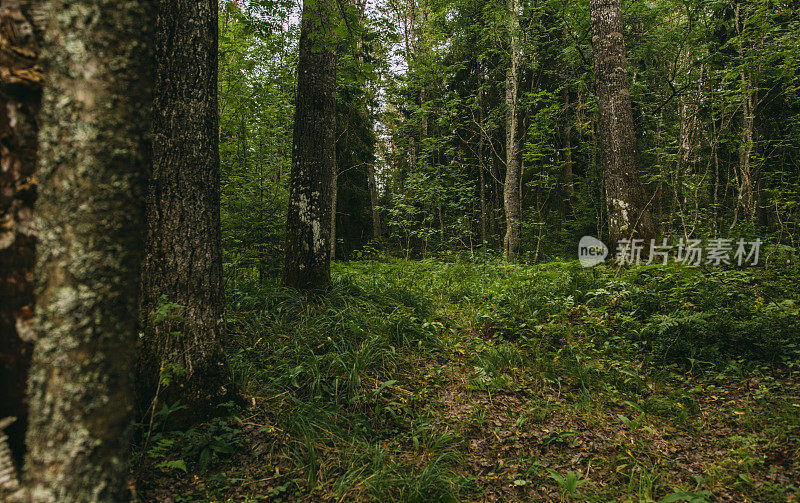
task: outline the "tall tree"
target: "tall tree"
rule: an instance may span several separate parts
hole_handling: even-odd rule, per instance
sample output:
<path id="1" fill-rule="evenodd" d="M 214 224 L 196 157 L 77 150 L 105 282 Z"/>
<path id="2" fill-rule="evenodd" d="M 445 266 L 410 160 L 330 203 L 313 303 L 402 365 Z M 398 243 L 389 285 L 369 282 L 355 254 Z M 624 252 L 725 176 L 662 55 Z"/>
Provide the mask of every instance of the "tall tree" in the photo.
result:
<path id="1" fill-rule="evenodd" d="M 506 224 L 506 231 L 504 239 L 504 256 L 507 261 L 516 261 L 520 239 L 521 205 L 520 185 L 521 181 L 520 144 L 519 129 L 519 71 L 520 61 L 519 20 L 518 16 L 519 6 L 518 0 L 507 0 L 508 29 L 510 38 L 509 52 L 510 62 L 506 77 L 505 101 L 506 107 L 506 172 L 504 188 L 504 201 Z"/>
<path id="2" fill-rule="evenodd" d="M 377 184 L 374 161 L 367 163 L 368 188 L 370 193 L 370 203 L 372 222 L 372 227 L 373 239 L 377 241 L 381 238 L 381 225 L 379 209 L 379 201 L 378 197 Z"/>
<path id="3" fill-rule="evenodd" d="M 283 275 L 283 285 L 304 289 L 313 289 L 325 286 L 330 282 L 332 187 L 335 174 L 335 134 L 336 74 L 337 60 L 332 22 L 335 17 L 334 3 L 330 0 L 305 1 L 303 8 L 299 46 L 298 77 L 292 152 L 292 160 Z"/>
<path id="4" fill-rule="evenodd" d="M 7 417 L 17 418 L 7 428 L 15 466 L 19 468 L 23 459 L 25 430 L 28 406 L 25 396 L 28 370 L 32 351 L 30 327 L 32 321 L 34 300 L 33 272 L 35 260 L 35 240 L 33 220 L 33 208 L 36 192 L 35 170 L 37 159 L 36 151 L 37 117 L 41 99 L 41 73 L 38 63 L 39 41 L 30 18 L 30 4 L 17 0 L 4 2 L 0 10 L 0 98 L 4 105 L 0 109 L 0 217 L 0 419 Z"/>
<path id="5" fill-rule="evenodd" d="M 330 247 L 330 259 L 331 261 L 336 259 L 336 255 L 337 227 L 336 222 L 339 181 L 338 168 L 335 164 L 331 178 L 331 193 L 330 230 L 330 235 L 329 239 Z"/>
<path id="6" fill-rule="evenodd" d="M 746 24 L 747 20 L 742 12 L 742 2 L 736 2 L 734 10 L 737 48 L 738 54 L 741 60 L 739 73 L 741 90 L 741 127 L 738 164 L 736 173 L 738 181 L 738 203 L 735 213 L 733 225 L 737 222 L 741 208 L 743 220 L 752 223 L 755 217 L 758 203 L 757 196 L 758 172 L 757 165 L 753 162 L 757 96 L 746 64 L 747 56 L 745 46 L 746 38 L 745 33 L 747 29 Z"/>
<path id="7" fill-rule="evenodd" d="M 42 99 L 38 151 L 39 198 L 36 203 L 38 248 L 35 317 L 32 333 L 35 343 L 29 377 L 29 416 L 25 486 L 15 496 L 24 501 L 125 501 L 127 434 L 132 416 L 132 368 L 137 335 L 136 296 L 141 248 L 144 184 L 149 162 L 149 122 L 152 1 L 134 0 L 123 3 L 107 0 L 56 0 L 39 4 L 36 18 L 42 38 L 41 54 L 47 82 Z M 25 131 L 25 142 L 11 146 L 19 151 L 16 159 L 28 161 L 36 154 Z"/>
<path id="8" fill-rule="evenodd" d="M 592 46 L 599 117 L 599 134 L 606 195 L 608 218 L 609 237 L 612 243 L 623 238 L 649 238 L 654 236 L 654 228 L 638 171 L 629 79 L 623 34 L 621 0 L 590 0 L 590 11 L 592 35 Z"/>
<path id="9" fill-rule="evenodd" d="M 372 236 L 375 241 L 379 240 L 381 236 L 381 228 L 376 174 L 375 171 L 375 162 L 373 157 L 366 162 L 367 179 L 370 201 L 372 228 Z M 359 22 L 359 31 L 356 43 L 356 49 L 359 65 L 359 71 L 364 73 L 364 54 L 365 50 L 364 37 L 366 13 L 367 4 L 366 0 L 355 0 L 355 4 L 357 9 Z"/>
<path id="10" fill-rule="evenodd" d="M 156 402 L 173 403 L 179 401 L 187 407 L 171 419 L 187 425 L 217 412 L 217 406 L 236 397 L 222 344 L 225 326 L 220 233 L 219 137 L 217 98 L 217 54 L 218 4 L 216 0 L 160 0 L 156 30 L 153 132 L 153 168 L 147 198 L 147 234 L 142 272 L 141 308 L 145 330 L 139 368 L 140 408 L 156 407 Z M 163 299 L 179 306 L 180 312 L 163 320 L 154 320 Z"/>

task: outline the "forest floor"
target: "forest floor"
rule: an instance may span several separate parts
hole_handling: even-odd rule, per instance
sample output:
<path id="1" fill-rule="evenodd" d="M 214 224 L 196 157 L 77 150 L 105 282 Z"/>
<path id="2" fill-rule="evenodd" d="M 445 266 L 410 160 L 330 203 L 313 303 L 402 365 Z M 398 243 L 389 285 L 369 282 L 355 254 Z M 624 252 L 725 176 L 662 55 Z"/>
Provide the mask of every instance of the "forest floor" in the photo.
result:
<path id="1" fill-rule="evenodd" d="M 275 287 L 238 285 L 229 293 L 230 361 L 237 381 L 252 407 L 186 431 L 162 431 L 159 425 L 170 408 L 160 412 L 148 448 L 137 450 L 132 479 L 139 501 L 411 501 L 659 501 L 797 501 L 800 496 L 800 297 L 797 270 L 710 270 L 655 265 L 620 271 L 607 266 L 586 270 L 576 263 L 551 263 L 534 266 L 426 261 L 336 263 L 333 288 L 324 295 L 309 297 Z"/>

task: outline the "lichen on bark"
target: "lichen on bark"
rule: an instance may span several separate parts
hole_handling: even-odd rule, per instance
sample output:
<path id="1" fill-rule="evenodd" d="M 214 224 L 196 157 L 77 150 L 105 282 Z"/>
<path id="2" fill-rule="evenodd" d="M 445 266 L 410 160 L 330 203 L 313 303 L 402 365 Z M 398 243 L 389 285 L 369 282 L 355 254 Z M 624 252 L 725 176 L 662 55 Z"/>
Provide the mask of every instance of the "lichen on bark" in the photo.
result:
<path id="1" fill-rule="evenodd" d="M 36 267 L 36 312 L 34 329 L 37 337 L 29 379 L 30 421 L 27 436 L 28 455 L 24 476 L 29 501 L 58 503 L 125 501 L 126 491 L 127 432 L 132 418 L 132 385 L 131 364 L 136 341 L 138 272 L 141 253 L 144 183 L 149 164 L 149 133 L 151 34 L 153 7 L 151 0 L 77 0 L 43 2 L 35 18 L 43 35 L 42 59 L 47 81 L 43 95 L 39 137 L 39 197 L 35 209 L 40 247 Z"/>
<path id="2" fill-rule="evenodd" d="M 284 285 L 307 290 L 317 289 L 328 285 L 330 280 L 331 234 L 334 190 L 336 133 L 335 111 L 336 105 L 336 78 L 337 56 L 335 50 L 334 24 L 338 19 L 335 3 L 328 0 L 304 3 L 299 46 L 298 80 L 293 137 L 292 162 L 283 273 L 282 280 Z"/>
<path id="3" fill-rule="evenodd" d="M 598 124 L 609 227 L 609 239 L 613 243 L 620 239 L 633 237 L 647 239 L 654 237 L 655 232 L 653 220 L 648 210 L 644 187 L 639 176 L 636 149 L 636 143 L 623 32 L 621 0 L 590 0 L 592 41 L 598 112 Z"/>

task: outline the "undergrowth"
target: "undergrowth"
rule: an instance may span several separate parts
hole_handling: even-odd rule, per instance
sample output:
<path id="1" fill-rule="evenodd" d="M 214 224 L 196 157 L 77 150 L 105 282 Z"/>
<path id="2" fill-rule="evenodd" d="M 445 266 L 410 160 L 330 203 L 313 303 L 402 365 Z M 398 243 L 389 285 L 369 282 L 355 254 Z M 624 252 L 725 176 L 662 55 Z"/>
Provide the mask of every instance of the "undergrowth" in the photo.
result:
<path id="1" fill-rule="evenodd" d="M 555 500 L 624 501 L 783 501 L 797 497 L 800 411 L 797 383 L 800 348 L 798 278 L 793 271 L 699 269 L 670 266 L 583 269 L 577 262 L 521 266 L 496 261 L 444 263 L 430 260 L 334 264 L 334 285 L 324 294 L 304 294 L 273 285 L 239 284 L 229 292 L 230 364 L 238 385 L 252 406 L 186 432 L 157 431 L 151 445 L 140 449 L 137 470 L 143 500 L 171 497 L 176 501 L 508 501 Z"/>

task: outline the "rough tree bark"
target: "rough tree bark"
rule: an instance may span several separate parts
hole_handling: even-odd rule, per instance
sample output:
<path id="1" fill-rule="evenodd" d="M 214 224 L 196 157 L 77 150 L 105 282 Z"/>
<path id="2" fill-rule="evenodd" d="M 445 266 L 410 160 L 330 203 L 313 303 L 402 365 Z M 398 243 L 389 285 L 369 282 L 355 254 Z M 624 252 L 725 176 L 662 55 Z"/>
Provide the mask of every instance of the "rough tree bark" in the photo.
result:
<path id="1" fill-rule="evenodd" d="M 29 378 L 30 415 L 27 436 L 28 454 L 24 476 L 27 502 L 102 502 L 126 500 L 126 433 L 132 418 L 132 368 L 137 335 L 136 297 L 143 222 L 144 183 L 150 160 L 149 129 L 152 1 L 132 0 L 122 3 L 110 0 L 55 0 L 39 4 L 35 19 L 42 36 L 42 62 L 47 81 L 42 100 L 39 137 L 38 198 L 36 205 L 38 252 L 36 269 L 35 344 Z"/>
<path id="2" fill-rule="evenodd" d="M 329 0 L 304 3 L 299 47 L 298 82 L 293 137 L 292 164 L 287 222 L 287 233 L 282 281 L 284 285 L 302 289 L 314 289 L 326 286 L 330 281 L 330 223 L 332 207 L 332 180 L 335 168 L 335 105 L 337 57 L 333 45 L 334 38 L 331 22 L 335 11 Z"/>
<path id="3" fill-rule="evenodd" d="M 505 102 L 506 106 L 506 172 L 504 188 L 504 201 L 506 224 L 506 232 L 504 238 L 504 259 L 511 262 L 516 260 L 519 245 L 521 216 L 520 182 L 521 178 L 521 165 L 519 157 L 520 149 L 520 141 L 518 128 L 519 118 L 518 102 L 520 53 L 519 42 L 519 21 L 518 17 L 519 5 L 518 0 L 507 0 L 507 13 L 509 17 L 510 55 L 510 64 L 506 78 Z"/>
<path id="4" fill-rule="evenodd" d="M 30 1 L 6 0 L 0 8 L 0 100 L 4 104 L 0 109 L 0 420 L 11 417 L 5 429 L 9 439 L 8 452 L 13 460 L 8 469 L 16 472 L 21 466 L 24 455 L 24 443 L 28 404 L 26 398 L 27 378 L 32 349 L 31 323 L 33 318 L 34 296 L 33 273 L 35 258 L 35 237 L 33 221 L 33 207 L 36 195 L 36 170 L 37 119 L 41 98 L 41 86 L 42 76 L 38 60 L 40 34 L 35 31 L 31 21 Z"/>
<path id="5" fill-rule="evenodd" d="M 629 86 L 629 80 L 623 35 L 621 0 L 590 0 L 592 43 L 599 117 L 599 134 L 607 203 L 609 236 L 612 244 L 620 239 L 633 237 L 647 239 L 654 237 L 653 221 L 647 208 L 644 189 L 638 173 L 635 144 L 635 136 Z"/>
<path id="6" fill-rule="evenodd" d="M 142 273 L 141 311 L 144 335 L 138 371 L 139 411 L 144 412 L 156 402 L 172 404 L 178 400 L 187 407 L 169 418 L 176 424 L 189 424 L 219 413 L 218 406 L 236 398 L 222 344 L 225 326 L 220 223 L 220 182 L 218 140 L 217 77 L 217 53 L 218 5 L 216 0 L 160 0 L 156 28 L 153 133 L 153 168 L 147 195 L 147 232 Z M 151 317 L 163 299 L 181 306 L 180 318 L 154 324 Z M 162 378 L 170 373 L 169 386 Z"/>

